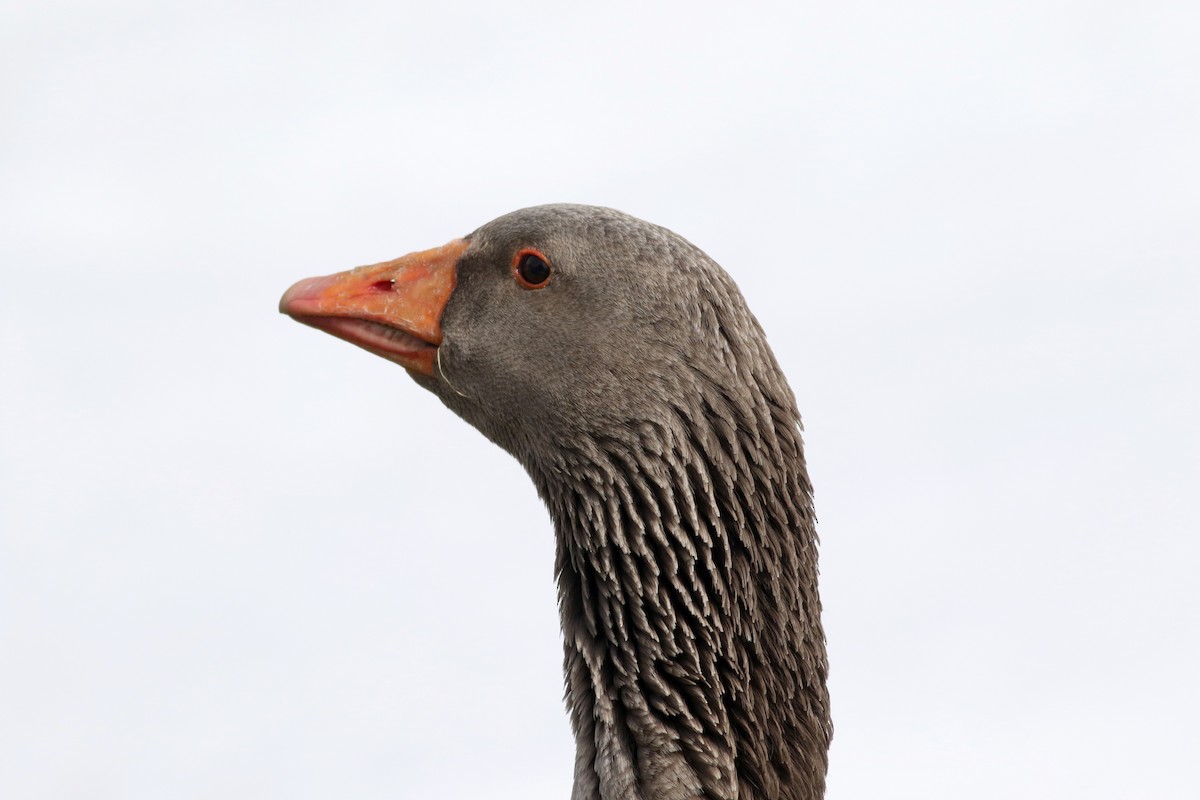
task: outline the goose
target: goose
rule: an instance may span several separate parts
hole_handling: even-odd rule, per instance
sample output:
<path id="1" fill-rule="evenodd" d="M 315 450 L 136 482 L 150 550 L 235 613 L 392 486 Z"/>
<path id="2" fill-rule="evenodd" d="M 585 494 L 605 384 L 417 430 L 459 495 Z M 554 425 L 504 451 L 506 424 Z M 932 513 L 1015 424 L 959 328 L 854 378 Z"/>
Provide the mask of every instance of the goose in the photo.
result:
<path id="1" fill-rule="evenodd" d="M 281 312 L 404 367 L 419 385 L 521 462 L 554 522 L 567 711 L 576 744 L 572 800 L 814 800 L 823 797 L 832 729 L 826 680 L 828 669 L 818 590 L 815 518 L 795 399 L 756 319 L 728 274 L 697 247 L 669 230 L 608 208 L 554 203 L 508 213 L 441 247 L 293 285 L 280 299 Z"/>

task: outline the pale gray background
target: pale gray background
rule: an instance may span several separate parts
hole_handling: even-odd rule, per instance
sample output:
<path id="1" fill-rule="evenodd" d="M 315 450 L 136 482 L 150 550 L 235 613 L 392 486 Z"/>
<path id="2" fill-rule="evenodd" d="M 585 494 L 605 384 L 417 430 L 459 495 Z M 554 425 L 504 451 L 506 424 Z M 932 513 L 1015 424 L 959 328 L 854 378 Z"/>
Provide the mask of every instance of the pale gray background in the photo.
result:
<path id="1" fill-rule="evenodd" d="M 0 28 L 0 794 L 7 798 L 566 798 L 572 752 L 561 696 L 550 524 L 520 468 L 388 363 L 276 315 L 277 298 L 292 281 L 435 246 L 521 205 L 565 200 L 614 206 L 678 230 L 735 274 L 792 381 L 804 415 L 818 505 L 836 720 L 829 798 L 1192 798 L 1200 796 L 1198 557 L 1200 268 L 1200 4 L 1180 3 L 719 3 L 143 3 L 7 2 Z"/>

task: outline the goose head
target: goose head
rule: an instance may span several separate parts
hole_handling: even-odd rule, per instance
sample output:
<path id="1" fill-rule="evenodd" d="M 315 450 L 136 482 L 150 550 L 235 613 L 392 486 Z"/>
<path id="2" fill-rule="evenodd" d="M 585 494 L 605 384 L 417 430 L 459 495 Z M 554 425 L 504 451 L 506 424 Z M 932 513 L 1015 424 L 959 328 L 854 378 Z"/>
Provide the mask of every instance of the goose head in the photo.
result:
<path id="1" fill-rule="evenodd" d="M 670 231 L 613 210 L 588 206 L 552 205 L 513 211 L 442 247 L 294 285 L 281 299 L 280 311 L 405 367 L 416 382 L 524 464 L 555 521 L 568 705 L 577 742 L 574 800 L 737 797 L 743 800 L 812 800 L 823 794 L 829 726 L 825 652 L 817 591 L 814 519 L 795 402 L 760 327 L 727 273 L 691 243 Z"/>

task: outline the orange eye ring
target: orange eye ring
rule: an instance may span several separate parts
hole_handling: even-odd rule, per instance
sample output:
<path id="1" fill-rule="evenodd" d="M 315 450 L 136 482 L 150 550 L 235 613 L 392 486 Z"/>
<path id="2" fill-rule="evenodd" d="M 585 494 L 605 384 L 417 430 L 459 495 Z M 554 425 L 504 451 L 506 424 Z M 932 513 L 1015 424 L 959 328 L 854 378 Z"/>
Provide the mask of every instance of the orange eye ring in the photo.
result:
<path id="1" fill-rule="evenodd" d="M 532 290 L 544 288 L 548 283 L 552 274 L 552 270 L 547 259 L 540 251 L 530 248 L 526 248 L 517 252 L 514 257 L 512 266 L 514 275 L 518 283 L 524 288 Z"/>

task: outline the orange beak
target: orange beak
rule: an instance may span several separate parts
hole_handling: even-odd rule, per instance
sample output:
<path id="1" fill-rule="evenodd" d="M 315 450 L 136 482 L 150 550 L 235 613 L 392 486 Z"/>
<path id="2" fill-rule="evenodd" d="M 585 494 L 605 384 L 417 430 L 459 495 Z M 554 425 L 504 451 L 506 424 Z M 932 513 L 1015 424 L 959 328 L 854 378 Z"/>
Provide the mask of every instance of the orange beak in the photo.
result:
<path id="1" fill-rule="evenodd" d="M 330 276 L 306 279 L 294 284 L 281 298 L 279 309 L 298 321 L 324 331 L 422 374 L 432 375 L 437 346 L 442 342 L 441 318 L 456 282 L 456 265 L 468 245 L 461 238 L 438 248 L 407 255 L 393 261 L 358 268 Z"/>

